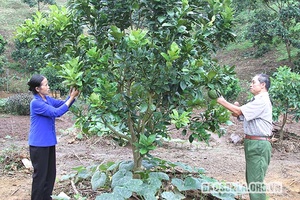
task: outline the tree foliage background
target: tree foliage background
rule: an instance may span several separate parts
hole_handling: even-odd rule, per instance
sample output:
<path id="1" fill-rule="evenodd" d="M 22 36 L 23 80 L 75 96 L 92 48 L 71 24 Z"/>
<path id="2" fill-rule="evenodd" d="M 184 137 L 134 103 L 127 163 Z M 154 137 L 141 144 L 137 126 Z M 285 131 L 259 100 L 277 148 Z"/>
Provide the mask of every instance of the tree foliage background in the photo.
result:
<path id="1" fill-rule="evenodd" d="M 272 49 L 277 48 L 280 44 L 284 44 L 290 67 L 291 67 L 298 71 L 299 65 L 299 48 L 300 34 L 299 30 L 300 26 L 300 2 L 295 0 L 263 1 L 247 1 L 233 0 L 234 4 L 237 5 L 237 10 L 240 14 L 239 17 L 247 16 L 242 23 L 247 27 L 244 36 L 252 42 L 257 49 L 255 55 L 256 57 L 260 57 Z M 295 53 L 293 53 L 293 49 L 296 49 Z"/>

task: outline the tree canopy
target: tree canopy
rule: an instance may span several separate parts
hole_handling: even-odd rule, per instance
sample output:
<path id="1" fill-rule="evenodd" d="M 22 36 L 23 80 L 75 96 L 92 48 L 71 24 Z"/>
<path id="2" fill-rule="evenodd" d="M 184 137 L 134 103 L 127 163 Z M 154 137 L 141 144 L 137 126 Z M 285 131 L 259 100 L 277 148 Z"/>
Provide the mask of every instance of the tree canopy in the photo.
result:
<path id="1" fill-rule="evenodd" d="M 181 129 L 183 134 L 189 134 L 190 143 L 195 139 L 207 141 L 210 135 L 208 131 L 224 133 L 220 125 L 228 120 L 229 116 L 225 109 L 217 105 L 216 100 L 209 99 L 206 92 L 210 89 L 218 90 L 226 96 L 232 96 L 237 88 L 234 67 L 220 65 L 211 56 L 213 52 L 234 40 L 235 36 L 232 31 L 233 23 L 233 12 L 229 0 L 205 0 L 183 1 L 171 0 L 164 1 L 124 0 L 103 1 L 95 0 L 71 0 L 68 8 L 51 6 L 49 14 L 38 12 L 30 19 L 26 20 L 17 30 L 17 39 L 22 42 L 32 51 L 44 57 L 48 65 L 57 70 L 67 86 L 80 88 L 82 92 L 82 97 L 89 106 L 77 109 L 78 117 L 77 123 L 82 127 L 82 131 L 88 133 L 95 132 L 99 135 L 106 134 L 112 134 L 117 140 L 124 140 L 130 143 L 133 149 L 134 165 L 134 171 L 140 170 L 143 157 L 158 145 L 161 137 L 169 137 L 171 122 L 175 124 L 175 128 Z M 193 114 L 194 109 L 200 110 L 197 114 Z"/>
<path id="2" fill-rule="evenodd" d="M 299 34 L 300 26 L 300 1 L 281 0 L 279 1 L 264 1 L 261 4 L 261 8 L 257 9 L 253 12 L 253 16 L 250 20 L 251 24 L 249 28 L 248 38 L 263 52 L 267 52 L 272 44 L 276 45 L 279 43 L 284 43 L 290 64 L 291 68 L 293 63 L 291 52 L 292 48 L 300 49 L 300 32 Z"/>

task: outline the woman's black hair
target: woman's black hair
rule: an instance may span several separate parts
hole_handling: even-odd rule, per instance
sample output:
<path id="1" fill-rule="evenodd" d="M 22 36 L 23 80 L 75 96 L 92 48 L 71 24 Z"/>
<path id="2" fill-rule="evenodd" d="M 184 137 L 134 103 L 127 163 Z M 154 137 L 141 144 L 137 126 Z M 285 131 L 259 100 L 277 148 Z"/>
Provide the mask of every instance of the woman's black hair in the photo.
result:
<path id="1" fill-rule="evenodd" d="M 38 92 L 36 91 L 36 87 L 40 87 L 41 86 L 41 82 L 43 81 L 45 77 L 39 74 L 34 74 L 36 75 L 33 75 L 27 84 L 29 87 L 29 92 L 30 90 L 33 94 L 37 94 Z"/>

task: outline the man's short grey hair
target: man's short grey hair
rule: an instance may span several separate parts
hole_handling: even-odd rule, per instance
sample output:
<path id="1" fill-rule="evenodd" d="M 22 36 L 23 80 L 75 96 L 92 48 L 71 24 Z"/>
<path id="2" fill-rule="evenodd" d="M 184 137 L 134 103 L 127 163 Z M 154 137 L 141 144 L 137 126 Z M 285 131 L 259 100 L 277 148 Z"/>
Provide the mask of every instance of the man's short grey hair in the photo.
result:
<path id="1" fill-rule="evenodd" d="M 265 74 L 257 74 L 258 80 L 260 83 L 265 83 L 266 86 L 265 86 L 267 90 L 268 91 L 270 87 L 271 83 L 269 76 Z"/>

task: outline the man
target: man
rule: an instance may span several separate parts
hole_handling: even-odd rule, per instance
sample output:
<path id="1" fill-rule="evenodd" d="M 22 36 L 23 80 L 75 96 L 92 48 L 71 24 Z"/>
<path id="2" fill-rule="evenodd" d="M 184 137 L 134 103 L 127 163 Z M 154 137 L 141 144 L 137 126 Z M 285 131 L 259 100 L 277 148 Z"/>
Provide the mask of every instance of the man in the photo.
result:
<path id="1" fill-rule="evenodd" d="M 271 154 L 271 145 L 270 141 L 272 134 L 272 107 L 268 92 L 270 85 L 270 80 L 268 76 L 264 74 L 257 74 L 252 80 L 250 87 L 250 91 L 254 96 L 252 100 L 243 106 L 239 106 L 239 102 L 232 104 L 225 100 L 222 96 L 217 99 L 218 103 L 228 109 L 235 116 L 244 121 L 243 124 L 245 136 L 244 146 L 246 165 L 246 180 L 248 187 L 250 198 L 252 200 L 266 200 L 265 187 L 263 183 L 270 160 Z"/>

